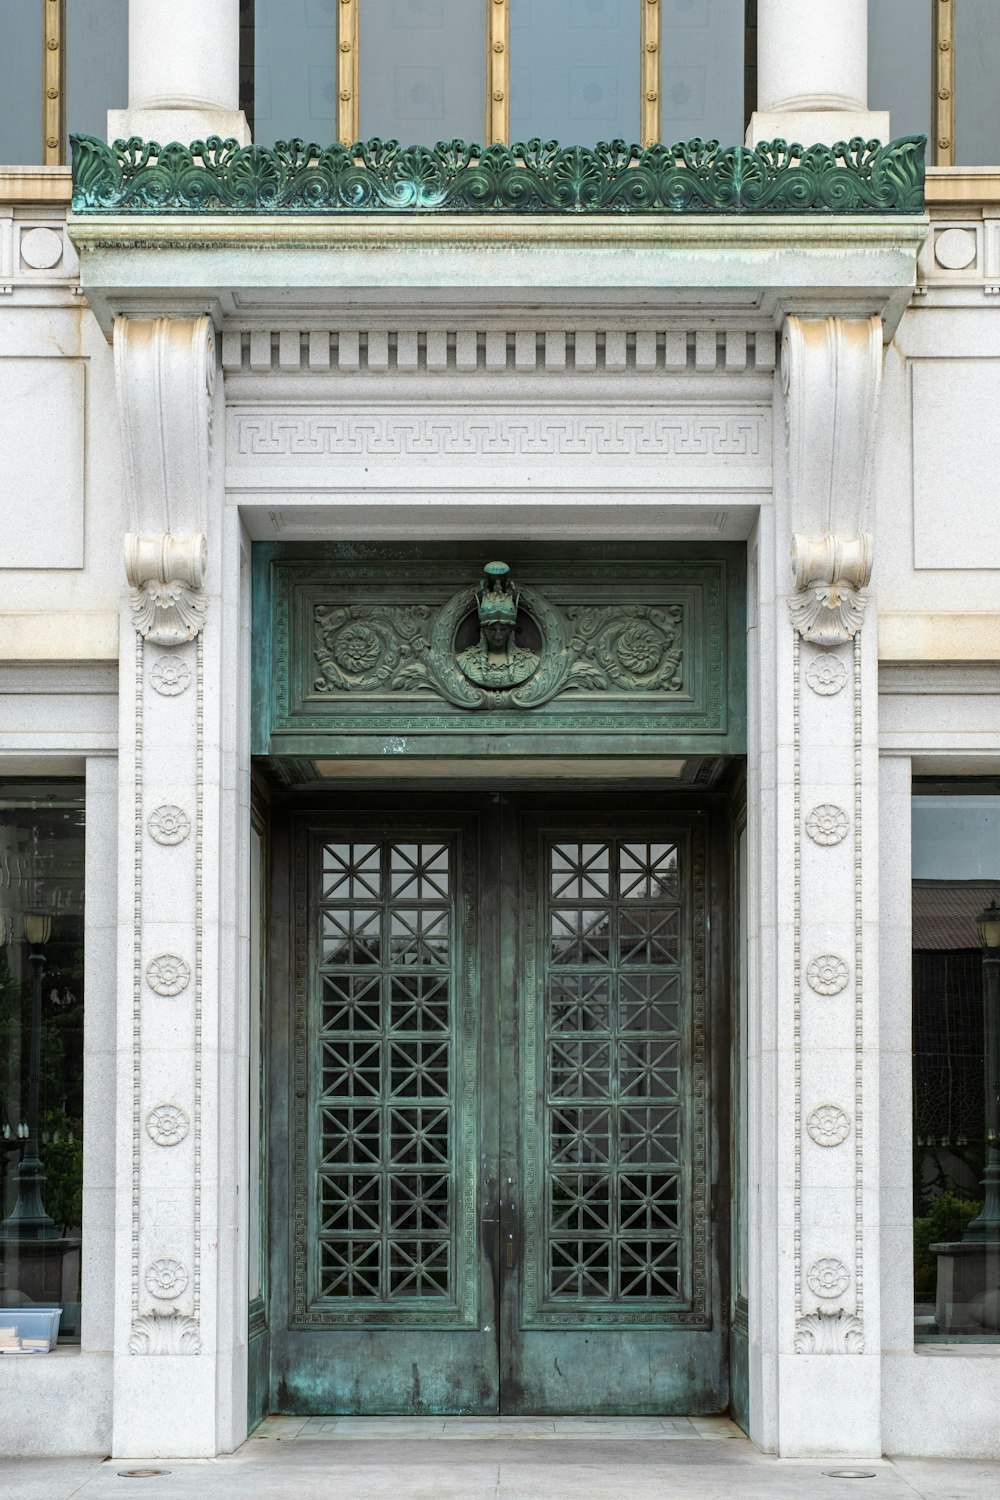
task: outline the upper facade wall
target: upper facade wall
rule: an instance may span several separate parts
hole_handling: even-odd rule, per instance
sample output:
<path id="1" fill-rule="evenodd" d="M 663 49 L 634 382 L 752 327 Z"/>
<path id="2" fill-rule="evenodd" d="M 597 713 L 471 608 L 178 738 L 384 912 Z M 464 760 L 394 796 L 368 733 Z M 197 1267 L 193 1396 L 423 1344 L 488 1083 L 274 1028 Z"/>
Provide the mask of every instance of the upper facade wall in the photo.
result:
<path id="1" fill-rule="evenodd" d="M 0 483 L 5 519 L 0 545 L 0 659 L 99 660 L 117 656 L 122 484 L 112 351 L 79 288 L 79 262 L 66 228 L 67 173 L 0 173 Z"/>
<path id="2" fill-rule="evenodd" d="M 897 330 L 906 291 L 893 302 L 876 448 L 877 586 L 885 655 L 1000 654 L 1000 644 L 969 617 L 990 614 L 1000 554 L 990 503 L 1000 336 L 995 295 L 1000 284 L 1000 172 L 956 170 L 952 162 L 1000 159 L 968 65 L 970 39 L 1000 20 L 990 12 L 942 31 L 945 4 L 909 5 L 902 27 L 889 0 L 758 0 L 755 29 L 743 30 L 743 3 L 679 8 L 664 0 L 616 5 L 618 53 L 602 11 L 571 4 L 545 46 L 528 36 L 504 0 L 479 10 L 462 2 L 486 41 L 479 136 L 496 141 L 555 126 L 529 114 L 528 101 L 544 97 L 520 68 L 554 57 L 549 93 L 594 74 L 565 125 L 583 143 L 614 132 L 645 141 L 695 134 L 765 139 L 778 134 L 805 140 L 929 128 L 931 234 L 921 253 L 916 291 Z M 0 184 L 0 355 L 4 360 L 2 476 L 11 501 L 0 563 L 5 583 L 0 655 L 104 657 L 116 652 L 124 499 L 110 335 L 116 305 L 91 283 L 81 292 L 76 249 L 66 230 L 67 176 L 51 167 L 2 171 Z M 431 140 L 460 127 L 446 66 L 420 52 L 437 21 L 427 18 L 406 59 L 400 54 L 396 93 L 377 95 L 371 59 L 393 57 L 403 32 L 375 36 L 376 8 L 345 0 L 330 23 L 315 6 L 310 72 L 291 87 L 303 39 L 265 26 L 241 30 L 238 0 L 220 0 L 209 38 L 196 0 L 115 0 L 85 36 L 74 8 L 49 0 L 43 30 L 12 30 L 4 68 L 21 56 L 25 68 L 0 108 L 22 112 L 2 135 L 19 155 L 63 161 L 70 129 L 190 140 L 217 130 L 248 141 L 255 114 L 260 141 L 297 130 L 316 139 L 353 139 L 371 128 Z M 130 315 L 210 310 L 226 341 L 250 339 L 237 365 L 258 377 L 252 399 L 267 406 L 272 356 L 275 382 L 324 360 L 308 321 L 347 333 L 338 373 L 351 379 L 351 348 L 398 326 L 415 340 L 414 369 L 458 362 L 455 308 L 445 309 L 455 250 L 435 228 L 391 256 L 358 239 L 349 319 L 334 301 L 307 316 L 279 310 L 291 278 L 291 258 L 209 244 L 197 216 L 171 229 L 172 266 L 186 263 L 186 282 L 165 280 L 134 292 Z M 784 315 L 781 289 L 747 297 L 748 272 L 728 231 L 676 241 L 674 266 L 687 259 L 694 313 L 658 313 L 646 295 L 659 264 L 642 246 L 637 223 L 623 216 L 605 234 L 604 256 L 619 237 L 621 286 L 598 285 L 598 255 L 582 240 L 532 264 L 555 283 L 572 262 L 574 318 L 561 308 L 557 327 L 596 338 L 592 380 L 639 372 L 671 379 L 657 399 L 698 403 L 718 399 L 699 377 L 718 371 L 738 380 L 752 359 L 755 403 L 770 373 L 766 350 Z M 535 379 L 523 287 L 504 315 L 488 316 L 501 292 L 480 249 L 467 258 L 486 278 L 469 294 L 492 338 L 482 375 L 495 371 L 502 324 L 505 380 Z M 847 227 L 808 290 L 808 316 L 842 312 L 871 266 L 859 229 Z M 381 380 L 370 363 L 351 391 L 367 404 L 397 399 L 401 362 Z M 802 247 L 805 229 L 774 227 L 753 253 L 789 264 Z M 921 83 L 935 37 L 953 72 L 929 100 Z M 965 616 L 966 626 L 945 624 L 933 640 L 913 629 L 913 615 Z M 228 289 L 261 264 L 270 283 L 248 298 Z M 47 639 L 54 592 L 73 629 Z M 38 142 L 24 121 L 36 87 L 44 105 Z M 364 277 L 378 282 L 382 311 L 371 319 Z M 438 281 L 439 313 L 423 297 L 426 278 Z M 96 46 L 108 62 L 103 72 L 82 66 Z M 433 66 L 445 92 L 419 94 Z M 502 231 L 483 237 L 495 267 Z M 126 277 L 135 252 L 125 248 L 115 273 Z"/>

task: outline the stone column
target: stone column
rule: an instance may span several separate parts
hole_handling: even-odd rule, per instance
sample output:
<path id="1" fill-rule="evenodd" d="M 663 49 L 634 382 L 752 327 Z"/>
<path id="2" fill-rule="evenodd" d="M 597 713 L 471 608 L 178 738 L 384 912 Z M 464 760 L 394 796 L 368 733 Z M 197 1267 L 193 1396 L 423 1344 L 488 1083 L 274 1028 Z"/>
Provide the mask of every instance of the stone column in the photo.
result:
<path id="1" fill-rule="evenodd" d="M 186 144 L 213 134 L 249 143 L 249 129 L 239 106 L 239 0 L 161 0 L 129 0 L 129 108 L 108 112 L 109 139 L 136 135 L 164 143 L 176 140 Z"/>
<path id="2" fill-rule="evenodd" d="M 776 452 L 775 547 L 778 610 L 774 622 L 774 723 L 761 729 L 774 753 L 773 782 L 761 790 L 762 802 L 773 794 L 772 855 L 779 882 L 774 895 L 773 1012 L 765 1017 L 774 1052 L 762 1055 L 760 1098 L 774 1106 L 775 1161 L 767 1166 L 763 1187 L 761 1260 L 774 1268 L 766 1324 L 759 1329 L 763 1369 L 773 1382 L 763 1399 L 775 1412 L 774 1430 L 764 1438 L 783 1455 L 881 1453 L 880 1425 L 878 1120 L 877 646 L 875 614 L 866 591 L 872 569 L 873 539 L 866 529 L 883 344 L 880 319 L 787 317 L 785 323 L 778 411 L 784 401 L 787 450 Z"/>
<path id="3" fill-rule="evenodd" d="M 118 318 L 115 329 L 115 354 L 127 489 L 131 500 L 124 546 L 128 589 L 123 608 L 120 668 L 120 771 L 117 1283 L 114 1358 L 113 1453 L 117 1456 L 213 1456 L 245 1434 L 245 1377 L 235 1349 L 246 1321 L 235 1203 L 245 1197 L 246 1151 L 235 1146 L 238 1104 L 233 1085 L 243 994 L 233 975 L 240 886 L 233 840 L 234 762 L 230 705 L 239 694 L 242 646 L 222 608 L 240 586 L 225 587 L 227 550 L 220 466 L 212 464 L 212 427 L 218 432 L 215 340 L 210 318 Z"/>
<path id="4" fill-rule="evenodd" d="M 858 136 L 888 140 L 890 128 L 889 113 L 868 110 L 868 0 L 758 0 L 758 101 L 748 132 L 749 145 L 779 137 L 808 146 L 820 142 L 828 144 Z"/>

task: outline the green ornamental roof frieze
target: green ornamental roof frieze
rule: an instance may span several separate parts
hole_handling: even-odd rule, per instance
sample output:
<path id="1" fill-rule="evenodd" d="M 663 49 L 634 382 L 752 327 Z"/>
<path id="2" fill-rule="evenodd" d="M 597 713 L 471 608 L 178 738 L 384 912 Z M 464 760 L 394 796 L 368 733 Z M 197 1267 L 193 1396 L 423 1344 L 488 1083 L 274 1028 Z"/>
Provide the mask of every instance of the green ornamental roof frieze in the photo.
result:
<path id="1" fill-rule="evenodd" d="M 778 140 L 751 148 L 698 140 L 644 148 L 618 140 L 591 148 L 539 141 L 482 147 L 457 140 L 423 148 L 380 139 L 325 147 L 296 138 L 269 148 L 218 138 L 165 146 L 135 138 L 106 143 L 89 135 L 72 136 L 73 209 L 76 214 L 390 215 L 441 214 L 677 215 L 682 214 L 917 214 L 924 208 L 925 137 L 908 135 L 885 144 L 861 138 L 810 147 Z"/>

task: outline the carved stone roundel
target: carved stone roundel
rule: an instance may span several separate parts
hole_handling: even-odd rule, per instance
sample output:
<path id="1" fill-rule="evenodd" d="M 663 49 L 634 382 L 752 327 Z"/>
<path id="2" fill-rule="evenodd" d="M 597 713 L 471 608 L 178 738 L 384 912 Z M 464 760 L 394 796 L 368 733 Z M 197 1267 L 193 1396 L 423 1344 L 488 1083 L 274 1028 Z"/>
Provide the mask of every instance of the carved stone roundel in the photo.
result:
<path id="1" fill-rule="evenodd" d="M 175 696 L 184 692 L 191 682 L 191 670 L 182 659 L 175 657 L 160 657 L 153 663 L 150 674 L 151 683 L 155 690 L 163 696 Z"/>
<path id="2" fill-rule="evenodd" d="M 149 1112 L 146 1122 L 146 1129 L 149 1136 L 158 1146 L 171 1147 L 183 1141 L 189 1131 L 189 1121 L 185 1112 L 178 1106 L 171 1104 L 164 1104 L 155 1107 Z"/>
<path id="3" fill-rule="evenodd" d="M 183 958 L 173 954 L 161 954 L 151 960 L 146 969 L 147 981 L 156 994 L 168 997 L 176 996 L 187 987 L 190 981 L 190 968 Z"/>
<path id="4" fill-rule="evenodd" d="M 849 971 L 845 962 L 836 955 L 827 954 L 816 957 L 809 963 L 806 974 L 808 984 L 815 993 L 825 996 L 831 996 L 841 993 L 849 982 Z"/>
<path id="5" fill-rule="evenodd" d="M 821 1298 L 832 1298 L 842 1295 L 847 1289 L 850 1283 L 850 1273 L 841 1261 L 833 1257 L 823 1257 L 813 1263 L 807 1274 L 807 1281 L 812 1293 Z"/>
<path id="6" fill-rule="evenodd" d="M 847 816 L 843 809 L 833 804 L 822 804 L 812 809 L 806 820 L 806 831 L 813 842 L 823 846 L 832 846 L 840 843 L 847 834 L 849 825 Z"/>
<path id="7" fill-rule="evenodd" d="M 156 1260 L 149 1265 L 145 1274 L 145 1285 L 151 1295 L 159 1299 L 172 1299 L 182 1295 L 188 1284 L 188 1275 L 184 1266 L 177 1260 L 165 1257 Z"/>
<path id="8" fill-rule="evenodd" d="M 836 1104 L 823 1104 L 814 1109 L 807 1119 L 806 1128 L 811 1139 L 818 1145 L 826 1148 L 838 1146 L 844 1142 L 850 1133 L 851 1126 L 849 1116 Z"/>
<path id="9" fill-rule="evenodd" d="M 806 680 L 812 691 L 821 696 L 832 696 L 838 694 L 846 684 L 848 676 L 846 666 L 840 658 L 834 655 L 824 654 L 815 656 L 809 664 L 806 671 Z"/>
<path id="10" fill-rule="evenodd" d="M 169 846 L 180 844 L 189 836 L 191 826 L 189 818 L 181 807 L 174 805 L 161 805 L 149 815 L 148 826 L 151 837 L 159 844 Z"/>

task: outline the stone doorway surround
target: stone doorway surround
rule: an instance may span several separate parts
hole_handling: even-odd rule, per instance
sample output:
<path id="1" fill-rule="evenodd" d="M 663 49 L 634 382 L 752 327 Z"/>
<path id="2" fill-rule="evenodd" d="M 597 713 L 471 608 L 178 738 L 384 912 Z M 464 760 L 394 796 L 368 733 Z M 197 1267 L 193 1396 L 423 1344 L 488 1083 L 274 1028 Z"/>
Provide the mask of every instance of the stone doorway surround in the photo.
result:
<path id="1" fill-rule="evenodd" d="M 749 1087 L 751 1116 L 748 1317 L 751 1435 L 760 1448 L 787 1455 L 880 1453 L 876 995 L 876 864 L 864 853 L 877 821 L 875 636 L 866 588 L 872 569 L 869 484 L 883 346 L 910 294 L 923 219 L 672 223 L 622 227 L 534 224 L 491 226 L 489 245 L 468 226 L 176 224 L 149 219 L 74 224 L 85 287 L 115 344 L 131 506 L 121 659 L 121 890 L 140 891 L 121 922 L 118 1149 L 120 1168 L 114 1417 L 116 1455 L 211 1454 L 235 1448 L 246 1434 L 248 879 L 249 790 L 249 550 L 252 539 L 519 537 L 747 539 L 749 567 Z M 168 1105 L 187 1122 L 179 1140 L 156 1124 Z"/>

